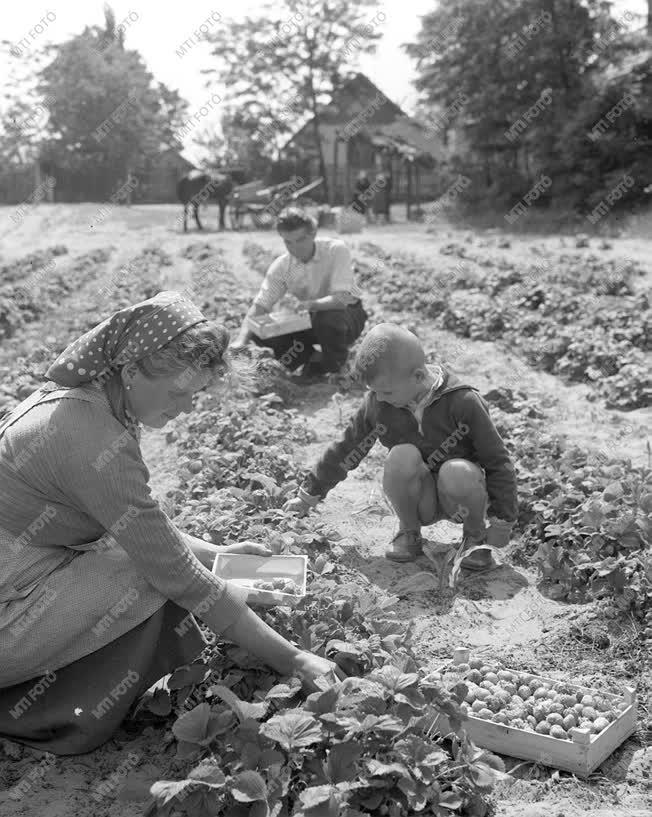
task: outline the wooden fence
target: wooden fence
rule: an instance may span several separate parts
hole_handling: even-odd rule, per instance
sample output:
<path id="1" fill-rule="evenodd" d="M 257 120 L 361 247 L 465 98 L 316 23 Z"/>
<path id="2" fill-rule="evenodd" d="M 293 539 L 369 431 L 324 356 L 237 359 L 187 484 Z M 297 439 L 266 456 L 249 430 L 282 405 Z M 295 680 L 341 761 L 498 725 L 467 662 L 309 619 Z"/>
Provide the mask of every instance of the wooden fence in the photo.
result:
<path id="1" fill-rule="evenodd" d="M 106 203 L 128 180 L 124 174 L 120 177 L 116 174 L 103 168 L 89 168 L 77 171 L 65 170 L 49 171 L 56 182 L 52 188 L 48 183 L 50 175 L 35 165 L 22 165 L 0 171 L 0 205 L 15 205 L 33 201 L 37 196 L 39 200 L 68 203 L 87 202 Z M 133 173 L 138 182 L 131 193 L 131 202 L 136 203 L 176 203 L 176 185 L 179 174 L 178 168 L 165 166 L 142 172 Z M 339 166 L 334 180 L 333 165 L 326 165 L 330 187 L 335 182 L 333 199 L 335 204 L 348 204 L 355 181 L 355 173 Z M 431 200 L 442 194 L 441 183 L 436 170 L 421 169 L 419 191 L 421 201 Z M 396 163 L 393 172 L 392 202 L 406 202 L 407 196 L 407 176 L 405 168 Z M 294 174 L 302 176 L 306 185 L 319 175 L 316 161 L 313 166 L 307 165 L 295 168 Z M 314 198 L 323 201 L 323 189 L 314 192 Z M 411 200 L 415 201 L 414 177 L 411 186 Z M 372 172 L 369 179 L 373 182 L 374 176 Z"/>
<path id="2" fill-rule="evenodd" d="M 44 172 L 36 165 L 21 165 L 0 171 L 0 204 L 12 205 L 25 203 L 36 200 L 73 203 L 78 202 L 106 202 L 128 181 L 124 173 L 121 177 L 103 168 L 87 168 L 82 171 L 60 170 L 50 171 L 52 177 L 55 181 L 54 187 L 49 185 L 50 174 Z M 176 185 L 179 173 L 175 167 L 163 167 L 158 169 L 133 174 L 138 181 L 131 194 L 131 201 L 142 203 L 176 203 Z"/>

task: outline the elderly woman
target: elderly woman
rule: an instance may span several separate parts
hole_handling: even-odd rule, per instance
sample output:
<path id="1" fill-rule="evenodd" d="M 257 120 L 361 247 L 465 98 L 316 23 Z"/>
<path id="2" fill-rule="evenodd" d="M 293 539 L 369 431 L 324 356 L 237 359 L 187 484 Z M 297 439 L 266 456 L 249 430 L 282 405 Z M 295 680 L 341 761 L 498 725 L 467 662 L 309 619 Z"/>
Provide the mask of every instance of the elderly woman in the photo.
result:
<path id="1" fill-rule="evenodd" d="M 218 548 L 178 530 L 151 496 L 147 470 L 139 449 L 139 424 L 159 428 L 180 414 L 192 411 L 192 395 L 225 371 L 228 333 L 176 292 L 166 292 L 119 311 L 71 344 L 47 371 L 48 381 L 0 423 L 0 735 L 61 756 L 91 751 L 110 738 L 136 698 L 175 667 L 192 662 L 207 644 L 192 612 L 214 632 L 240 645 L 282 674 L 298 674 L 309 687 L 317 677 L 335 672 L 333 663 L 295 647 L 255 616 L 235 589 L 209 570 Z M 244 543 L 226 549 L 270 553 L 263 546 Z"/>

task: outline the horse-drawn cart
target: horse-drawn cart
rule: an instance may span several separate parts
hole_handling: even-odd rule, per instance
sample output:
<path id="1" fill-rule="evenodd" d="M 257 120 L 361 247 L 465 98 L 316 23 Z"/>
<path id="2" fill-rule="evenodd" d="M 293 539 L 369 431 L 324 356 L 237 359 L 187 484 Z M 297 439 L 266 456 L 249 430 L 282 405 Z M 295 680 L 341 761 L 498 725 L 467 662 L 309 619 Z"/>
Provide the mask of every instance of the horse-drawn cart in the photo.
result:
<path id="1" fill-rule="evenodd" d="M 318 187 L 323 183 L 323 176 L 307 185 L 298 187 L 304 181 L 297 176 L 290 180 L 273 186 L 265 186 L 263 181 L 259 180 L 235 187 L 232 192 L 230 199 L 230 219 L 233 229 L 238 229 L 244 225 L 245 218 L 248 214 L 253 226 L 260 229 L 268 229 L 274 226 L 276 218 L 283 208 L 292 204 L 309 204 L 307 194 Z"/>

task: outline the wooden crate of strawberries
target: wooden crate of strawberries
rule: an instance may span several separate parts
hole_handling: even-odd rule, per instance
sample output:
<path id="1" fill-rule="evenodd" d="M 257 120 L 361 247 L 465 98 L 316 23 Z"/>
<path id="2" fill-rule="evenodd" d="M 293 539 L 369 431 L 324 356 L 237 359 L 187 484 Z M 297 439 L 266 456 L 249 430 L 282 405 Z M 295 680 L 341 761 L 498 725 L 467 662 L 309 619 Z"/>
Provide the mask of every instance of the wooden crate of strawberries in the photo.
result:
<path id="1" fill-rule="evenodd" d="M 468 648 L 455 649 L 454 659 L 429 677 L 434 680 L 442 679 L 447 686 L 460 680 L 467 684 L 468 692 L 463 708 L 469 716 L 466 726 L 469 736 L 478 746 L 505 755 L 569 771 L 586 778 L 636 729 L 636 697 L 634 688 L 624 688 L 622 697 L 504 667 L 500 662 L 487 658 L 471 657 Z M 448 725 L 442 721 L 438 728 L 444 732 Z"/>

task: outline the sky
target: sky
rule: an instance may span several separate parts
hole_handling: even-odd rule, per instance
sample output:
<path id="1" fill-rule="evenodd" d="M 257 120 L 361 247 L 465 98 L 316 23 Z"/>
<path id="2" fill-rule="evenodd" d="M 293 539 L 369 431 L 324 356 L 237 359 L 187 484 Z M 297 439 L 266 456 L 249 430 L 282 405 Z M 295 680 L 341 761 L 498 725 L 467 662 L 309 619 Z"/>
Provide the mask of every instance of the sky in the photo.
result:
<path id="1" fill-rule="evenodd" d="M 155 78 L 178 91 L 189 103 L 189 114 L 199 110 L 211 93 L 206 89 L 206 77 L 199 72 L 211 63 L 208 43 L 197 43 L 180 58 L 175 51 L 214 13 L 216 18 L 241 17 L 262 12 L 265 6 L 264 0 L 188 0 L 184 2 L 153 0 L 111 0 L 118 24 L 124 21 L 127 47 L 138 49 Z M 406 56 L 400 47 L 402 43 L 415 40 L 420 27 L 420 17 L 437 6 L 436 0 L 381 0 L 367 12 L 369 20 L 386 16 L 377 26 L 383 37 L 378 42 L 376 54 L 362 57 L 359 66 L 385 94 L 411 114 L 417 101 L 417 96 L 412 83 L 415 77 L 413 61 Z M 85 25 L 101 24 L 104 18 L 103 9 L 105 0 L 21 0 L 12 3 L 6 2 L 0 14 L 0 37 L 24 48 L 20 59 L 25 59 L 30 49 L 46 42 L 61 42 L 80 32 Z M 644 14 L 647 0 L 616 0 L 614 7 L 616 16 L 626 11 Z M 196 160 L 200 154 L 188 143 L 185 155 L 191 160 Z M 29 33 L 38 24 L 44 28 L 32 43 Z M 7 73 L 0 55 L 0 78 Z M 220 86 L 212 86 L 211 91 L 221 92 Z M 210 116 L 202 121 L 209 125 Z M 219 110 L 214 117 L 219 121 Z"/>

